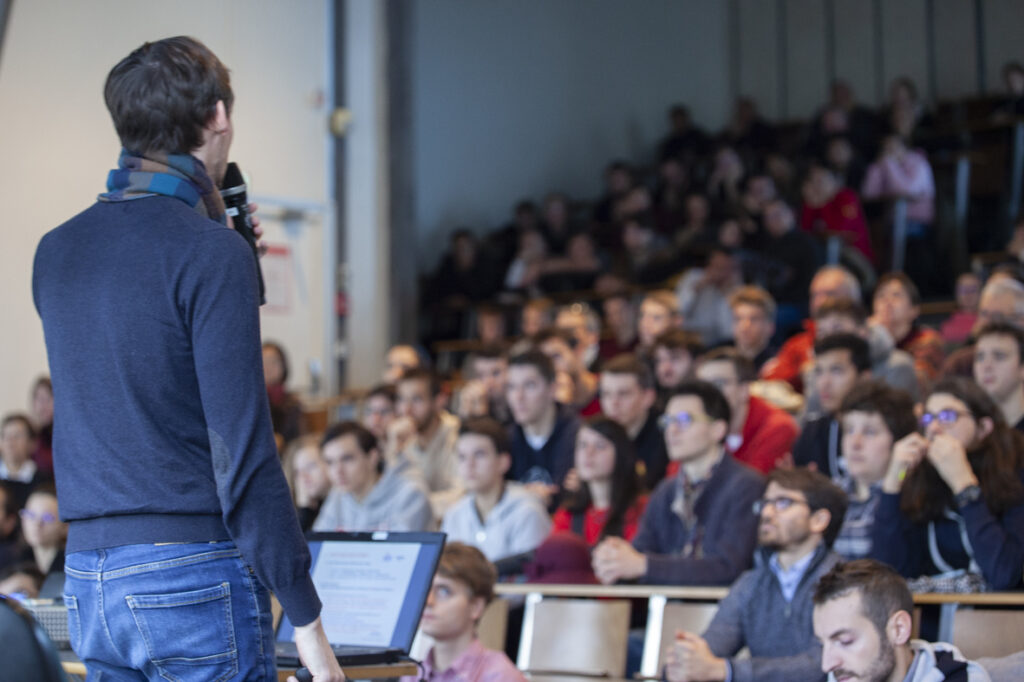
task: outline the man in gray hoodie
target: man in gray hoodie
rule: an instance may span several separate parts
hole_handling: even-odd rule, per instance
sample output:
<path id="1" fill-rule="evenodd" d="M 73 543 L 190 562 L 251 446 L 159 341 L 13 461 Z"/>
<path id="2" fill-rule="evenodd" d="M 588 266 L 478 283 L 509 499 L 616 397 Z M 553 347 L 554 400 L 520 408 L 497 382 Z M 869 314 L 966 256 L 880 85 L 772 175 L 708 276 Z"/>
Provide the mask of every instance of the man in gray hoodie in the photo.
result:
<path id="1" fill-rule="evenodd" d="M 313 531 L 418 531 L 431 530 L 435 525 L 426 489 L 412 464 L 402 458 L 386 469 L 376 438 L 368 429 L 355 422 L 347 421 L 329 427 L 321 440 L 321 449 L 332 486 L 312 527 Z"/>
<path id="2" fill-rule="evenodd" d="M 903 578 L 889 566 L 871 559 L 860 559 L 838 565 L 821 577 L 813 596 L 813 615 L 814 633 L 822 644 L 821 670 L 828 674 L 829 682 L 854 679 L 914 682 L 940 682 L 945 679 L 972 682 L 990 682 L 990 676 L 978 663 L 966 660 L 956 647 L 945 643 L 933 643 L 911 638 L 913 605 L 912 596 Z"/>
<path id="3" fill-rule="evenodd" d="M 755 567 L 741 575 L 721 602 L 714 618 L 702 636 L 680 630 L 668 656 L 665 673 L 668 682 L 718 681 L 727 682 L 783 682 L 820 679 L 820 644 L 815 640 L 812 625 L 812 595 L 818 578 L 838 562 L 839 558 L 830 548 L 842 524 L 847 503 L 846 495 L 823 474 L 807 469 L 773 469 L 763 497 L 753 505 L 759 516 L 758 538 L 759 548 L 755 556 Z M 742 659 L 735 656 L 746 646 L 751 657 Z"/>

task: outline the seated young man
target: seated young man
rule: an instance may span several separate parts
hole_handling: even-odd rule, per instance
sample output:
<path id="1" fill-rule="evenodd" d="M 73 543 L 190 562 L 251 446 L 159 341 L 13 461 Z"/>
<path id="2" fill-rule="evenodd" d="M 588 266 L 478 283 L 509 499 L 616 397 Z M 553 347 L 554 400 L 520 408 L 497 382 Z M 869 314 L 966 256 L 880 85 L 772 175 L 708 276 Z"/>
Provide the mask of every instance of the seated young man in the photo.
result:
<path id="1" fill-rule="evenodd" d="M 1008 425 L 1019 431 L 1024 431 L 1024 332 L 1017 326 L 1003 322 L 996 322 L 983 326 L 975 335 L 973 370 L 974 379 L 998 406 Z"/>
<path id="2" fill-rule="evenodd" d="M 431 494 L 431 501 L 438 518 L 460 493 L 455 472 L 454 455 L 454 442 L 458 435 L 459 419 L 444 409 L 444 400 L 439 379 L 431 370 L 417 368 L 408 370 L 398 379 L 396 386 L 396 418 L 388 425 L 388 447 L 387 460 L 407 459 L 419 471 Z"/>
<path id="3" fill-rule="evenodd" d="M 698 335 L 679 329 L 670 329 L 656 338 L 653 349 L 653 364 L 657 388 L 657 409 L 661 412 L 676 388 L 685 381 L 691 378 L 695 358 L 704 350 Z"/>
<path id="4" fill-rule="evenodd" d="M 487 417 L 469 419 L 463 423 L 456 445 L 456 456 L 459 475 L 467 493 L 444 515 L 441 528 L 448 536 L 448 540 L 461 542 L 477 547 L 492 561 L 528 552 L 536 548 L 550 533 L 551 521 L 545 508 L 536 496 L 526 492 L 520 484 L 505 481 L 505 475 L 512 464 L 507 433 L 496 420 Z"/>
<path id="5" fill-rule="evenodd" d="M 560 487 L 573 464 L 575 438 L 580 422 L 574 411 L 558 404 L 555 399 L 555 371 L 552 361 L 540 350 L 530 350 L 510 358 L 507 382 L 507 399 L 515 424 L 512 428 L 510 450 L 512 458 L 510 478 L 531 485 L 530 489 L 547 501 Z"/>
<path id="6" fill-rule="evenodd" d="M 493 600 L 497 572 L 478 549 L 458 542 L 449 542 L 443 550 L 420 624 L 421 630 L 433 639 L 434 643 L 424 658 L 422 675 L 401 677 L 399 682 L 421 682 L 425 680 L 435 680 L 497 682 L 527 682 L 525 678 L 503 652 L 485 649 L 477 639 L 476 629 L 488 603 Z"/>
<path id="7" fill-rule="evenodd" d="M 722 347 L 711 351 L 698 359 L 696 373 L 697 378 L 715 385 L 723 394 L 729 402 L 732 417 L 729 434 L 726 440 L 726 448 L 736 459 L 765 474 L 769 473 L 790 450 L 798 434 L 798 428 L 794 419 L 783 410 L 757 397 L 750 394 L 750 383 L 756 380 L 756 373 L 751 362 L 734 348 Z"/>
<path id="8" fill-rule="evenodd" d="M 836 415 L 843 399 L 859 379 L 870 376 L 870 362 L 867 342 L 858 335 L 850 333 L 836 333 L 815 342 L 814 350 L 813 385 L 819 397 L 824 414 L 805 423 L 802 431 L 793 446 L 793 461 L 798 466 L 813 466 L 818 470 L 836 480 L 841 476 L 840 450 L 841 428 Z"/>
<path id="9" fill-rule="evenodd" d="M 699 380 L 681 384 L 669 401 L 662 419 L 669 459 L 680 462 L 679 474 L 661 482 L 652 495 L 632 544 L 618 537 L 608 537 L 594 549 L 593 568 L 599 580 L 607 585 L 624 579 L 656 584 L 707 584 L 728 585 L 750 566 L 756 541 L 757 519 L 750 512 L 751 505 L 762 495 L 765 483 L 761 475 L 726 454 L 724 446 L 730 423 L 730 409 L 727 400 L 715 386 Z"/>
<path id="10" fill-rule="evenodd" d="M 759 371 L 764 364 L 777 353 L 778 349 L 772 342 L 776 329 L 777 305 L 770 293 L 758 286 L 745 286 L 736 290 L 729 299 L 729 303 L 732 315 L 732 336 L 733 344 L 739 353 L 753 364 L 755 371 Z"/>
<path id="11" fill-rule="evenodd" d="M 665 476 L 668 459 L 663 435 L 658 426 L 658 415 L 654 407 L 656 396 L 653 376 L 648 364 L 631 354 L 622 354 L 605 362 L 600 375 L 599 384 L 600 403 L 603 414 L 616 422 L 625 429 L 636 450 L 637 466 L 645 489 L 652 490 Z"/>
<path id="12" fill-rule="evenodd" d="M 933 643 L 911 638 L 914 606 L 911 593 L 902 577 L 888 565 L 869 559 L 861 559 L 837 565 L 820 579 L 814 593 L 813 626 L 815 635 L 822 645 L 821 670 L 829 675 L 829 680 L 872 680 L 918 682 L 961 680 L 968 682 L 988 682 L 989 676 L 981 666 L 965 659 L 956 647 L 945 643 Z"/>
<path id="13" fill-rule="evenodd" d="M 899 350 L 906 352 L 912 356 L 920 386 L 927 386 L 938 377 L 944 361 L 944 341 L 938 332 L 919 323 L 921 297 L 916 284 L 904 272 L 890 272 L 880 277 L 873 296 L 873 320 L 885 327 Z"/>
<path id="14" fill-rule="evenodd" d="M 845 559 L 855 559 L 869 556 L 872 544 L 871 533 L 876 511 L 881 495 L 881 484 L 889 467 L 894 443 L 918 429 L 913 400 L 906 392 L 895 389 L 877 380 L 858 381 L 844 398 L 839 409 L 839 419 L 842 433 L 841 452 L 846 471 L 837 484 L 848 494 L 848 506 L 845 519 L 835 543 L 835 551 Z"/>
<path id="15" fill-rule="evenodd" d="M 769 475 L 764 497 L 754 505 L 759 517 L 757 565 L 739 578 L 722 601 L 711 623 L 702 635 L 680 631 L 669 654 L 665 672 L 668 682 L 691 682 L 773 680 L 813 680 L 819 678 L 820 644 L 815 640 L 812 624 L 812 594 L 818 578 L 834 566 L 841 558 L 830 549 L 840 528 L 846 506 L 846 495 L 820 473 L 805 469 L 777 469 Z M 735 658 L 744 647 L 749 649 L 750 657 Z"/>
<path id="16" fill-rule="evenodd" d="M 321 449 L 332 487 L 312 527 L 313 531 L 425 531 L 435 527 L 427 492 L 416 471 L 407 460 L 400 460 L 386 469 L 377 441 L 371 432 L 356 422 L 347 421 L 329 427 L 321 441 Z"/>

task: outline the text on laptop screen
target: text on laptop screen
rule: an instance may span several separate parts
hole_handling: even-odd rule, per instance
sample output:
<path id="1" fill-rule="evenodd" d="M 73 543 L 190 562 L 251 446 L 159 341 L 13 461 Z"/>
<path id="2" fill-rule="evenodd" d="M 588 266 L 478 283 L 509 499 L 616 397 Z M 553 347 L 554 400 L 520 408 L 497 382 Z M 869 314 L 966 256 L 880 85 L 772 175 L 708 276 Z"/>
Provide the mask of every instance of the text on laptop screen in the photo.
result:
<path id="1" fill-rule="evenodd" d="M 434 566 L 440 549 L 440 545 L 409 542 L 347 542 L 315 541 L 309 543 L 312 560 L 312 579 L 323 604 L 321 618 L 328 640 L 335 645 L 343 645 L 408 649 L 417 628 L 421 609 L 431 585 Z M 285 617 L 278 631 L 278 641 L 293 641 L 294 629 Z"/>

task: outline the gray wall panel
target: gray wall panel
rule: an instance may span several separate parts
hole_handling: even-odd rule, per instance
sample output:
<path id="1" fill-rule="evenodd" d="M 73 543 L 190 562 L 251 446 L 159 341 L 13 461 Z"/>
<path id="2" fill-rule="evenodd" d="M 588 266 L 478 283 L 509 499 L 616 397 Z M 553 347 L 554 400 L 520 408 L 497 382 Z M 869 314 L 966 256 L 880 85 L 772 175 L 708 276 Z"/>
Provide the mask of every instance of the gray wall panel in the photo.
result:
<path id="1" fill-rule="evenodd" d="M 828 84 L 825 19 L 826 14 L 822 0 L 786 0 L 786 15 L 788 46 L 787 52 L 788 94 L 788 118 L 803 118 L 811 116 L 826 101 Z"/>
<path id="2" fill-rule="evenodd" d="M 985 0 L 983 7 L 984 17 L 985 56 L 987 80 L 987 91 L 992 92 L 1002 92 L 1003 88 L 1001 73 L 1002 66 L 1010 60 L 1024 63 L 1024 41 L 1021 36 L 1024 29 L 1024 3 L 1020 0 Z"/>
<path id="3" fill-rule="evenodd" d="M 977 62 L 975 50 L 975 20 L 973 0 L 934 0 L 936 59 L 938 98 L 947 99 L 977 94 Z"/>
<path id="4" fill-rule="evenodd" d="M 894 2 L 883 0 L 882 5 L 882 70 L 883 81 L 882 85 L 884 97 L 888 96 L 889 85 L 896 77 L 907 76 L 914 80 L 922 97 L 928 97 L 927 19 L 926 4 L 925 0 L 901 0 Z"/>
<path id="5" fill-rule="evenodd" d="M 876 89 L 876 81 L 873 55 L 874 11 L 874 3 L 863 0 L 833 0 L 835 25 L 832 33 L 835 37 L 836 76 L 845 80 L 850 84 L 859 101 L 874 104 Z"/>
<path id="6" fill-rule="evenodd" d="M 739 93 L 754 98 L 764 116 L 775 118 L 783 114 L 779 93 L 781 84 L 778 66 L 779 50 L 778 44 L 776 2 L 763 0 L 737 0 L 738 15 L 736 23 L 738 27 L 739 81 Z"/>

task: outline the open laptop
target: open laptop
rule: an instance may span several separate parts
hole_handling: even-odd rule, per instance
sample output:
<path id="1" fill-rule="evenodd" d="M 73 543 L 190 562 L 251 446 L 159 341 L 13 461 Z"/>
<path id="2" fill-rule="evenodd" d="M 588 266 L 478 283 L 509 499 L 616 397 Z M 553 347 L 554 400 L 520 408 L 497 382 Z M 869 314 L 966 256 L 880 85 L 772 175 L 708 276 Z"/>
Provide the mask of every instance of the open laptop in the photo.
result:
<path id="1" fill-rule="evenodd" d="M 420 621 L 444 542 L 444 533 L 406 533 L 379 531 L 362 533 L 309 533 L 307 537 L 312 558 L 311 573 L 314 584 L 323 603 L 321 618 L 326 634 L 341 665 L 367 665 L 393 663 L 407 656 Z M 285 615 L 279 624 L 275 649 L 279 665 L 298 665 L 299 661 L 294 639 L 294 628 Z"/>

